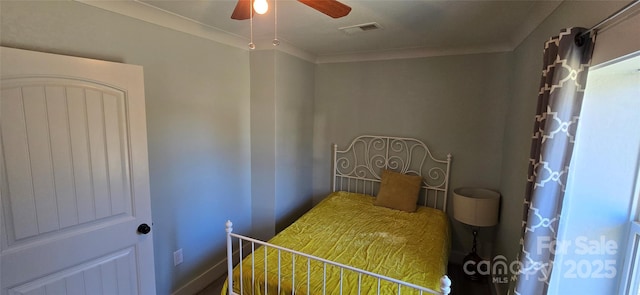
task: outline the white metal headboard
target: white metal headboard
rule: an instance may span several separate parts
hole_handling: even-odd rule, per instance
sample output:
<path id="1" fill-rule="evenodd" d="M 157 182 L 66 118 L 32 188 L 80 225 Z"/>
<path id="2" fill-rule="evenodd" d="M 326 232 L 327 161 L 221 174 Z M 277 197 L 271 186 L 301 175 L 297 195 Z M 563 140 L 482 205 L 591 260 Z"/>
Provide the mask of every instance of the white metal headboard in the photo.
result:
<path id="1" fill-rule="evenodd" d="M 425 206 L 441 209 L 446 212 L 447 202 L 449 173 L 452 157 L 449 153 L 446 159 L 436 159 L 426 145 L 420 140 L 409 138 L 363 135 L 354 139 L 345 150 L 338 150 L 337 145 L 333 143 L 331 187 L 333 192 L 339 190 L 367 194 L 375 196 L 379 187 L 382 170 L 387 169 L 402 173 L 423 176 L 423 183 L 419 203 Z"/>

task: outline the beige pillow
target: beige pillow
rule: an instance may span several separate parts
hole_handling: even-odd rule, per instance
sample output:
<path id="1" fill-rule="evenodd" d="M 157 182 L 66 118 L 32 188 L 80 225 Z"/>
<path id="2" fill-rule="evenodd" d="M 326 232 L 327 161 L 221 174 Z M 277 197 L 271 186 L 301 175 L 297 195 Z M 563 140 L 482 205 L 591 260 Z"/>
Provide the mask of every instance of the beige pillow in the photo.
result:
<path id="1" fill-rule="evenodd" d="M 389 170 L 385 170 L 382 172 L 380 188 L 375 201 L 375 205 L 413 213 L 416 210 L 419 193 L 422 182 L 422 177 L 417 175 L 407 175 Z"/>

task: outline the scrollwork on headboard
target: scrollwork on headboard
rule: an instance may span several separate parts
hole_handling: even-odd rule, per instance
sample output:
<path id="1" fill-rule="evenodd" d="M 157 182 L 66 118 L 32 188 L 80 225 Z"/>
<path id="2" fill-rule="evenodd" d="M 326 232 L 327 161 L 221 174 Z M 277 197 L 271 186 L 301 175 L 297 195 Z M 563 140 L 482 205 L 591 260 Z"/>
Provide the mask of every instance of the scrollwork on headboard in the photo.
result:
<path id="1" fill-rule="evenodd" d="M 451 154 L 447 155 L 446 159 L 436 159 L 429 149 L 422 141 L 411 138 L 363 135 L 355 138 L 345 150 L 338 150 L 337 145 L 333 146 L 332 191 L 342 190 L 372 195 L 376 196 L 382 170 L 388 169 L 407 174 L 419 175 L 423 177 L 423 182 L 421 194 L 421 204 L 446 211 L 448 188 L 449 171 L 451 163 Z"/>

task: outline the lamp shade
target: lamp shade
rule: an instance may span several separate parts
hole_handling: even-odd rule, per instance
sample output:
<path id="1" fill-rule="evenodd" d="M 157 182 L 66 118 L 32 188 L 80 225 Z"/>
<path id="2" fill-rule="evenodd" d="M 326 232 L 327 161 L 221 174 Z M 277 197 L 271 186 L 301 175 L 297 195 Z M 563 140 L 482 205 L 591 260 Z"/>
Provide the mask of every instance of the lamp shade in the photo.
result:
<path id="1" fill-rule="evenodd" d="M 459 221 L 472 226 L 484 227 L 493 226 L 498 223 L 499 213 L 500 194 L 497 192 L 492 190 L 480 188 L 459 188 L 454 190 L 453 200 L 454 218 Z"/>

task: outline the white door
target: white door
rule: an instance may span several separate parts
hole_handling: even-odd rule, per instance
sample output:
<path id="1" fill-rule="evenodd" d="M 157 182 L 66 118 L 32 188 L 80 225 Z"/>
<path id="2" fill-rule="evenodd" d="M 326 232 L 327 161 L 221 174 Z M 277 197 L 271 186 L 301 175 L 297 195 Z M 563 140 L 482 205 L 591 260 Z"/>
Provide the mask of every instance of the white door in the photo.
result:
<path id="1" fill-rule="evenodd" d="M 137 229 L 142 223 L 151 226 L 144 92 L 142 67 L 88 59 L 19 50 L 1 47 L 0 162 L 1 183 L 0 238 L 0 294 L 155 294 L 152 233 L 140 234 Z"/>

